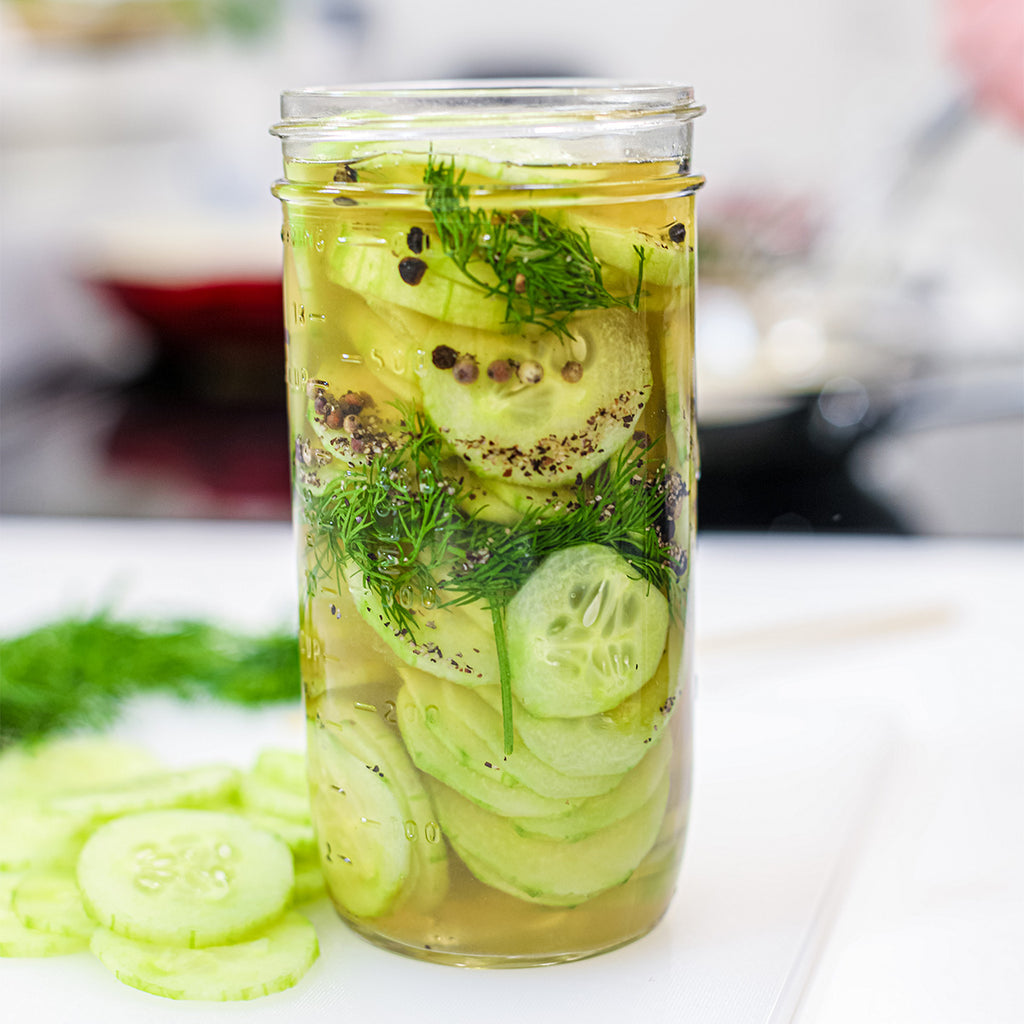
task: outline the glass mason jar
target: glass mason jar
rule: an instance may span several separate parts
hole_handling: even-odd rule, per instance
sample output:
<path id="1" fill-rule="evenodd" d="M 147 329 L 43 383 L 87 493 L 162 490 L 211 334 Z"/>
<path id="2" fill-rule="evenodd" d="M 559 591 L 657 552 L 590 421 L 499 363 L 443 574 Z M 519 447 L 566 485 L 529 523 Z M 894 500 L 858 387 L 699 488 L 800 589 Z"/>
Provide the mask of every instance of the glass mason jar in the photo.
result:
<path id="1" fill-rule="evenodd" d="M 370 941 L 414 957 L 464 966 L 535 965 L 575 959 L 620 946 L 648 932 L 665 912 L 675 887 L 688 815 L 691 768 L 691 631 L 688 605 L 697 459 L 693 408 L 694 196 L 703 179 L 690 171 L 692 120 L 701 113 L 688 86 L 555 80 L 545 82 L 433 84 L 285 92 L 276 133 L 283 141 L 285 175 L 274 190 L 283 203 L 287 370 L 301 601 L 300 636 L 313 816 L 327 889 L 341 916 Z"/>

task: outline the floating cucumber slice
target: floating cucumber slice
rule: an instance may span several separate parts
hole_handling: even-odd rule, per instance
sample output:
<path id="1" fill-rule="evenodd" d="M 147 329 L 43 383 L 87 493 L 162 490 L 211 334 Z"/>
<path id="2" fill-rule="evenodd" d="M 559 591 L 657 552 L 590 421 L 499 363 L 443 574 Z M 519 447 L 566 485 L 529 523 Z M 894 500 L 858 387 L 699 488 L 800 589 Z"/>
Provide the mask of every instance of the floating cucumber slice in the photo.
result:
<path id="1" fill-rule="evenodd" d="M 650 680 L 610 710 L 598 714 L 572 718 L 545 718 L 531 714 L 518 700 L 514 704 L 513 717 L 517 732 L 527 747 L 539 758 L 567 775 L 590 775 L 600 772 L 625 772 L 637 764 L 668 721 L 679 701 L 669 669 L 669 658 L 667 652 Z M 497 711 L 501 708 L 500 690 L 496 687 L 483 687 L 475 691 Z"/>
<path id="2" fill-rule="evenodd" d="M 625 310 L 614 309 L 583 314 L 571 321 L 572 339 L 504 335 L 436 326 L 425 341 L 429 355 L 443 345 L 466 360 L 474 360 L 479 372 L 474 381 L 461 384 L 453 370 L 436 367 L 431 356 L 423 365 L 422 384 L 425 408 L 431 419 L 442 427 L 452 448 L 479 475 L 537 487 L 567 483 L 592 471 L 627 441 L 650 392 L 651 372 L 642 320 Z M 519 368 L 504 381 L 491 379 L 486 371 L 495 360 Z M 572 382 L 562 375 L 569 363 L 578 364 L 580 376 Z M 522 383 L 518 372 L 530 366 L 532 377 L 541 376 L 535 383 Z"/>
<path id="3" fill-rule="evenodd" d="M 475 516 L 489 521 L 509 525 L 516 523 L 525 515 L 539 514 L 541 518 L 563 512 L 575 501 L 573 492 L 563 487 L 531 487 L 510 483 L 498 478 L 484 478 L 472 472 L 463 463 L 452 460 L 454 464 L 445 474 L 452 478 L 461 479 L 464 483 L 464 496 L 459 503 L 467 515 Z"/>
<path id="4" fill-rule="evenodd" d="M 646 754 L 636 766 L 626 773 L 619 785 L 607 793 L 587 799 L 568 814 L 550 818 L 524 817 L 511 819 L 516 831 L 522 836 L 547 838 L 570 842 L 576 842 L 623 819 L 649 800 L 668 773 L 672 744 L 670 735 L 666 734 L 646 748 Z"/>
<path id="5" fill-rule="evenodd" d="M 662 594 L 638 575 L 623 557 L 604 545 L 586 544 L 563 549 L 546 558 L 509 603 L 505 618 L 513 695 L 532 713 L 541 717 L 580 717 L 608 711 L 637 690 L 655 673 L 665 647 L 669 617 L 668 602 Z"/>
<path id="6" fill-rule="evenodd" d="M 95 821 L 147 810 L 162 808 L 208 806 L 228 799 L 236 792 L 241 773 L 233 767 L 222 765 L 205 765 L 173 772 L 167 771 L 133 778 L 121 784 L 109 783 L 93 789 L 78 791 L 52 798 L 51 804 L 55 809 L 75 814 Z"/>
<path id="7" fill-rule="evenodd" d="M 410 756 L 417 767 L 486 809 L 500 815 L 553 816 L 566 813 L 579 802 L 570 798 L 558 799 L 543 796 L 502 775 L 501 763 L 486 757 L 474 756 L 460 744 L 456 727 L 438 729 L 439 710 L 435 704 L 419 705 L 413 697 L 413 689 L 406 685 L 398 693 L 397 710 L 402 736 Z"/>
<path id="8" fill-rule="evenodd" d="M 408 609 L 413 624 L 409 628 L 394 623 L 373 591 L 364 586 L 360 572 L 352 570 L 347 581 L 358 611 L 404 662 L 468 686 L 496 683 L 499 679 L 498 662 L 490 611 L 472 604 L 432 608 L 416 607 Z"/>
<path id="9" fill-rule="evenodd" d="M 491 814 L 447 787 L 434 783 L 431 788 L 445 834 L 454 849 L 481 882 L 517 897 L 544 905 L 573 906 L 626 881 L 651 849 L 657 837 L 665 811 L 670 783 L 666 772 L 650 800 L 619 821 L 572 844 L 556 839 L 521 836 L 510 819 Z"/>
<path id="10" fill-rule="evenodd" d="M 442 838 L 430 797 L 396 730 L 384 722 L 375 709 L 359 707 L 341 721 L 333 720 L 328 724 L 341 728 L 348 746 L 367 764 L 377 766 L 395 788 L 401 805 L 404 836 L 412 851 L 410 878 L 403 890 L 400 903 L 424 912 L 434 909 L 446 895 L 449 883 L 447 849 Z"/>
<path id="11" fill-rule="evenodd" d="M 445 744 L 458 751 L 471 764 L 492 765 L 488 772 L 506 786 L 521 787 L 555 800 L 585 798 L 608 792 L 619 783 L 622 775 L 602 773 L 585 776 L 569 776 L 557 771 L 534 756 L 520 741 L 509 755 L 503 753 L 503 724 L 501 714 L 471 690 L 421 672 L 407 670 L 402 674 L 419 708 L 434 708 L 433 729 Z"/>
<path id="12" fill-rule="evenodd" d="M 473 691 L 438 679 L 426 692 L 431 695 L 441 713 L 437 723 L 445 722 L 458 729 L 460 737 L 469 750 L 500 764 L 506 780 L 510 778 L 543 797 L 551 797 L 557 800 L 594 797 L 613 789 L 622 779 L 622 774 L 600 770 L 589 775 L 566 775 L 542 761 L 521 742 L 515 744 L 511 754 L 504 754 L 504 735 L 501 711 L 493 708 Z"/>
<path id="13" fill-rule="evenodd" d="M 377 762 L 367 763 L 349 749 L 340 728 L 317 719 L 309 724 L 308 751 L 311 769 L 313 818 L 318 837 L 321 865 L 328 890 L 337 904 L 355 917 L 372 918 L 380 916 L 394 907 L 411 873 L 411 847 L 403 831 L 404 810 L 396 787 Z"/>
<path id="14" fill-rule="evenodd" d="M 365 298 L 355 293 L 344 304 L 344 338 L 339 342 L 361 359 L 364 366 L 401 400 L 412 404 L 419 400 L 419 371 L 423 358 L 422 340 L 432 324 L 430 318 L 414 310 L 370 296 Z"/>
<path id="15" fill-rule="evenodd" d="M 97 926 L 95 921 L 87 914 L 77 882 L 72 872 L 47 871 L 30 873 L 20 882 L 13 892 L 11 906 L 19 920 L 26 927 L 58 935 L 74 937 L 87 940 Z"/>
<path id="16" fill-rule="evenodd" d="M 685 242 L 678 244 L 671 242 L 666 230 L 619 226 L 570 210 L 565 213 L 565 225 L 574 230 L 586 232 L 594 254 L 600 263 L 622 270 L 635 287 L 639 267 L 638 246 L 644 249 L 643 279 L 646 284 L 654 286 L 677 286 L 685 282 L 691 265 L 691 250 Z"/>
<path id="17" fill-rule="evenodd" d="M 318 944 L 315 930 L 307 918 L 291 910 L 265 930 L 260 936 L 236 944 L 194 949 L 136 941 L 102 928 L 96 930 L 91 941 L 92 952 L 124 984 L 160 996 L 176 999 L 219 1001 L 252 999 L 291 987 L 305 974 L 318 956 Z"/>
<path id="18" fill-rule="evenodd" d="M 414 255 L 403 242 L 406 227 L 396 235 L 387 229 L 377 232 L 352 232 L 336 240 L 327 255 L 328 278 L 333 282 L 365 297 L 388 302 L 448 323 L 499 332 L 505 324 L 505 301 L 488 297 L 486 290 L 463 276 L 439 246 L 425 249 Z M 498 283 L 496 275 L 484 262 L 478 261 L 470 265 L 472 272 L 487 286 Z"/>
<path id="19" fill-rule="evenodd" d="M 86 842 L 78 859 L 77 878 L 87 910 L 101 925 L 131 938 L 180 946 L 201 947 L 239 940 L 267 925 L 280 915 L 290 901 L 294 875 L 292 852 L 282 840 L 237 815 L 211 811 L 176 809 L 129 814 L 100 826 Z"/>

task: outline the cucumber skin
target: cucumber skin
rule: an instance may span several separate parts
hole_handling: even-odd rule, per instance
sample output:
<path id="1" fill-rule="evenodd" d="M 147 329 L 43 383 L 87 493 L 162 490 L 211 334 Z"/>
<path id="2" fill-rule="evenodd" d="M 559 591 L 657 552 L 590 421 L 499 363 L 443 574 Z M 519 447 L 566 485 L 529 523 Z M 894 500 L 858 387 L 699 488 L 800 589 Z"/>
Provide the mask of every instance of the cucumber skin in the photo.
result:
<path id="1" fill-rule="evenodd" d="M 319 956 L 319 945 L 313 925 L 298 912 L 288 911 L 258 936 L 240 943 L 196 949 L 186 949 L 132 940 L 103 928 L 98 928 L 91 939 L 90 948 L 100 961 L 124 984 L 151 994 L 178 1000 L 229 1001 L 253 999 L 292 987 L 304 976 Z"/>
<path id="2" fill-rule="evenodd" d="M 666 771 L 652 797 L 627 817 L 572 844 L 556 839 L 519 836 L 510 820 L 488 813 L 445 786 L 433 782 L 431 789 L 449 843 L 481 882 L 524 900 L 550 906 L 573 907 L 627 881 L 655 844 L 667 805 L 671 781 Z"/>

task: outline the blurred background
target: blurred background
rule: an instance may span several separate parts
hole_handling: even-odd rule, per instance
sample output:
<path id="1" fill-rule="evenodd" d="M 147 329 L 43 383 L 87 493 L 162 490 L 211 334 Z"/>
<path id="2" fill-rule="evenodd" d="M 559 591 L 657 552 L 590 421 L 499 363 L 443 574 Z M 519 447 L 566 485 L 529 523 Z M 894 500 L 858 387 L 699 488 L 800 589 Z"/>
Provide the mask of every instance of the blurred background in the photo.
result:
<path id="1" fill-rule="evenodd" d="M 268 188 L 280 169 L 278 142 L 268 135 L 282 87 L 444 77 L 571 75 L 687 80 L 709 111 L 696 126 L 696 168 L 709 178 L 700 198 L 699 401 L 703 466 L 700 514 L 704 528 L 1016 536 L 1024 533 L 1024 10 L 1018 0 L 741 0 L 571 4 L 390 0 L 0 0 L 0 512 L 278 519 L 288 515 L 280 285 L 279 209 Z"/>

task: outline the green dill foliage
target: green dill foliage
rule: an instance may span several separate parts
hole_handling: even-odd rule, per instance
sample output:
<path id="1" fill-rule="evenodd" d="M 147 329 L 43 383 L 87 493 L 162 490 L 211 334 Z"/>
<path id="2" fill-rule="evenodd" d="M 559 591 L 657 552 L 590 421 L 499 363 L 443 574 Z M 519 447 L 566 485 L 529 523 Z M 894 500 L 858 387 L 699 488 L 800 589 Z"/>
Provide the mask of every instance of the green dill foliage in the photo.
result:
<path id="1" fill-rule="evenodd" d="M 604 286 L 601 265 L 594 256 L 586 230 L 568 230 L 535 210 L 491 211 L 469 205 L 470 187 L 463 183 L 464 171 L 456 171 L 455 162 L 436 162 L 429 156 L 423 180 L 428 189 L 426 203 L 432 214 L 445 252 L 465 276 L 491 296 L 500 295 L 506 302 L 505 322 L 515 325 L 535 324 L 562 337 L 571 333 L 566 322 L 578 311 L 616 307 L 639 308 L 646 251 L 636 246 L 638 265 L 636 292 L 632 297 L 615 296 Z M 481 277 L 483 264 L 496 274 L 497 285 Z"/>
<path id="2" fill-rule="evenodd" d="M 283 631 L 257 636 L 243 635 L 197 621 L 158 624 L 120 621 L 103 612 L 90 618 L 65 618 L 0 642 L 0 745 L 22 740 L 33 741 L 55 732 L 83 728 L 102 728 L 116 719 L 121 702 L 133 693 L 158 690 L 187 698 L 206 695 L 246 705 L 301 699 L 297 641 L 294 633 Z"/>
<path id="3" fill-rule="evenodd" d="M 362 574 L 364 584 L 376 594 L 394 627 L 416 632 L 410 609 L 427 600 L 436 606 L 478 603 L 490 608 L 495 629 L 505 713 L 505 749 L 511 751 L 510 691 L 504 637 L 504 612 L 509 601 L 545 557 L 564 548 L 595 542 L 615 548 L 648 583 L 675 598 L 685 573 L 685 554 L 672 544 L 672 523 L 685 491 L 679 477 L 662 464 L 650 471 L 646 456 L 650 447 L 632 443 L 615 455 L 587 480 L 577 479 L 572 499 L 562 506 L 537 504 L 512 525 L 503 525 L 464 511 L 461 504 L 470 489 L 445 451 L 442 434 L 419 410 L 401 409 L 399 428 L 384 450 L 350 466 L 349 472 L 318 495 L 305 492 L 305 518 L 311 529 L 314 577 L 331 580 L 339 593 L 348 589 L 344 575 L 354 567 Z"/>

